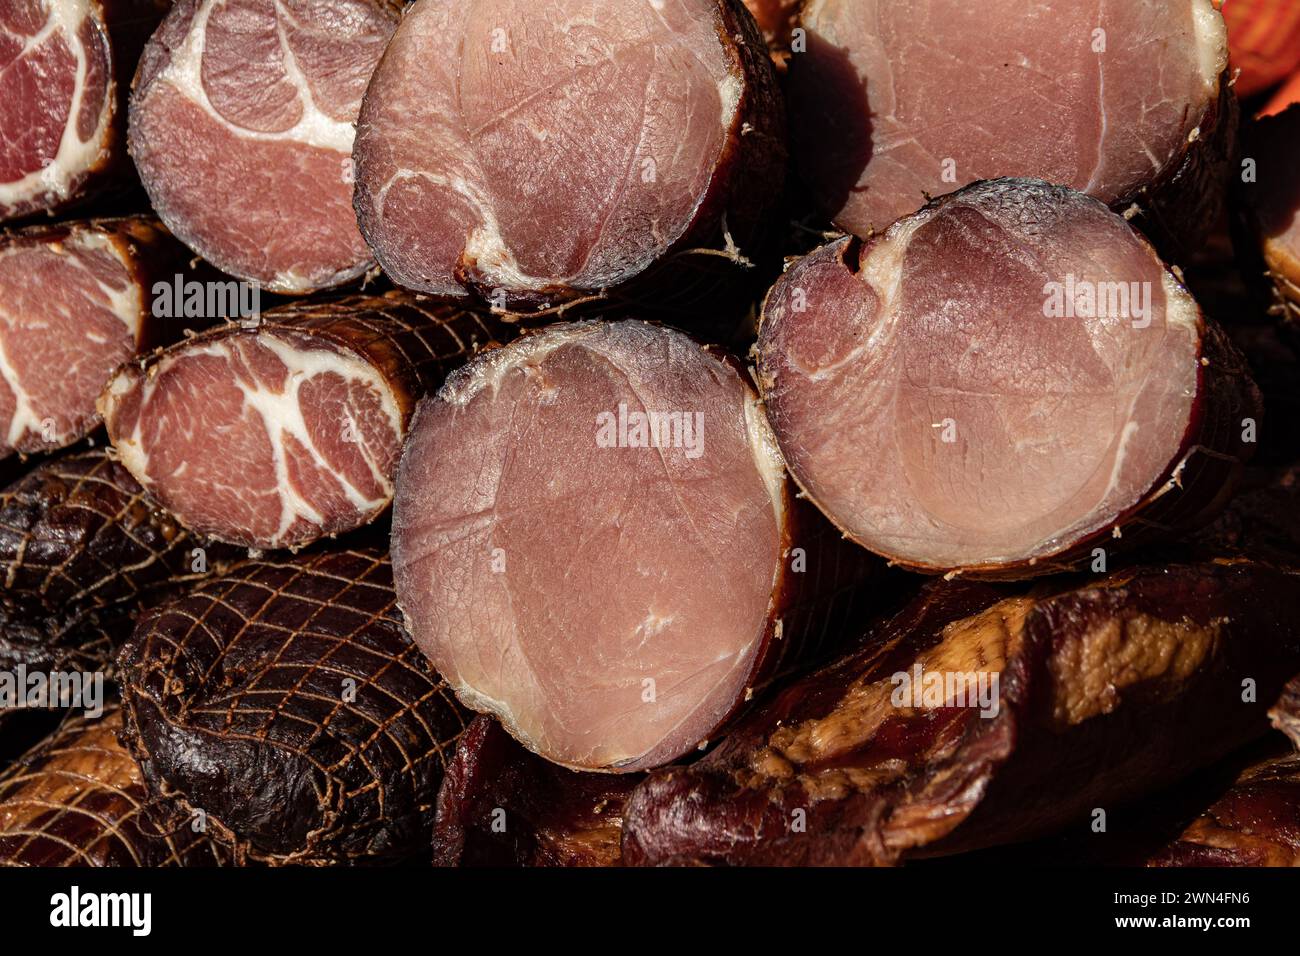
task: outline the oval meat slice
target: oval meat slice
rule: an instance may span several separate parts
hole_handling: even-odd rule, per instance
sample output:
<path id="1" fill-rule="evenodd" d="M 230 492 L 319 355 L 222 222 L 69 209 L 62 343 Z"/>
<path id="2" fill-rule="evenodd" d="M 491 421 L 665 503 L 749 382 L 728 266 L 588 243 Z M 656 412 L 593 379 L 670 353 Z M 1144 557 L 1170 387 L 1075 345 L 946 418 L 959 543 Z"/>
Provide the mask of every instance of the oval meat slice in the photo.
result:
<path id="1" fill-rule="evenodd" d="M 1239 187 L 1247 233 L 1240 244 L 1244 268 L 1253 276 L 1262 272 L 1271 290 L 1271 312 L 1284 318 L 1295 327 L 1300 327 L 1300 102 L 1280 113 L 1260 118 L 1246 127 L 1244 150 L 1246 158 L 1254 161 L 1254 176 Z"/>
<path id="2" fill-rule="evenodd" d="M 372 79 L 361 111 L 354 154 L 357 172 L 356 208 L 362 231 L 383 268 L 399 284 L 423 292 L 460 296 L 471 289 L 496 305 L 525 311 L 604 293 L 638 278 L 679 249 L 701 247 L 745 250 L 782 184 L 785 159 L 783 114 L 765 44 L 739 0 L 552 0 L 544 4 L 486 0 L 418 0 L 405 16 Z"/>
<path id="3" fill-rule="evenodd" d="M 1031 180 L 999 180 L 967 187 L 900 221 L 870 242 L 841 239 L 793 265 L 770 292 L 763 311 L 758 367 L 766 408 L 789 466 L 802 487 L 849 536 L 882 556 L 921 570 L 961 569 L 1007 575 L 1036 573 L 1071 564 L 1095 544 L 1107 550 L 1132 546 L 1164 529 L 1204 521 L 1225 501 L 1233 479 L 1254 450 L 1261 401 L 1242 359 L 1140 236 L 1095 198 Z"/>
<path id="4" fill-rule="evenodd" d="M 669 762 L 705 742 L 758 686 L 806 642 L 840 632 L 821 615 L 852 612 L 850 586 L 862 579 L 864 564 L 810 509 L 794 500 L 776 446 L 747 379 L 733 364 L 675 330 L 632 322 L 561 324 L 474 359 L 420 406 L 400 465 L 393 519 L 393 555 L 399 599 L 415 640 L 468 707 L 497 715 L 510 733 L 537 754 L 573 769 L 632 771 Z"/>
<path id="5" fill-rule="evenodd" d="M 192 338 L 122 369 L 100 399 L 100 409 L 119 458 L 141 484 L 191 531 L 229 543 L 262 548 L 296 547 L 367 524 L 389 506 L 397 462 L 415 400 L 483 345 L 511 334 L 510 328 L 457 307 L 432 303 L 401 292 L 379 297 L 353 296 L 325 303 L 301 302 L 269 311 L 257 325 L 232 324 Z"/>
<path id="6" fill-rule="evenodd" d="M 392 567 L 385 552 L 371 547 L 284 559 L 248 561 L 145 614 L 118 659 L 128 740 L 167 830 L 204 820 L 215 840 L 234 851 L 237 860 L 317 865 L 429 860 L 433 807 L 445 768 L 468 719 L 404 630 L 392 587 Z"/>
<path id="7" fill-rule="evenodd" d="M 130 164 L 125 155 L 125 96 L 143 41 L 165 12 L 165 0 L 7 0 L 0 8 L 0 221 L 61 209 L 87 198 L 101 188 L 129 180 Z"/>
<path id="8" fill-rule="evenodd" d="M 130 104 L 130 151 L 157 213 L 179 238 L 219 269 L 277 292 L 301 293 L 342 284 L 362 274 L 373 264 L 353 215 L 351 151 L 362 93 L 399 17 L 398 6 L 388 0 L 179 0 L 144 51 Z"/>
<path id="9" fill-rule="evenodd" d="M 1203 188 L 1194 191 L 1221 195 L 1227 172 L 1221 155 L 1210 171 L 1187 156 L 1193 144 L 1210 145 L 1217 126 L 1235 126 L 1226 75 L 1228 53 L 1225 23 L 1211 0 L 1061 0 L 1027 6 L 1020 0 L 969 3 L 964 0 L 809 0 L 800 15 L 808 50 L 793 56 L 790 71 L 795 158 L 824 208 L 844 230 L 865 237 L 922 206 L 928 199 L 980 179 L 1023 175 L 1069 185 L 1120 208 L 1147 201 L 1154 186 L 1187 176 Z M 1186 212 L 1198 231 L 1214 221 L 1197 207 Z"/>
<path id="10" fill-rule="evenodd" d="M 179 326 L 166 327 L 152 315 L 152 282 L 170 266 L 182 266 L 184 249 L 151 219 L 132 218 L 36 227 L 0 234 L 0 456 L 53 450 L 71 445 L 91 432 L 101 422 L 95 401 L 118 367 L 167 335 L 180 335 Z"/>

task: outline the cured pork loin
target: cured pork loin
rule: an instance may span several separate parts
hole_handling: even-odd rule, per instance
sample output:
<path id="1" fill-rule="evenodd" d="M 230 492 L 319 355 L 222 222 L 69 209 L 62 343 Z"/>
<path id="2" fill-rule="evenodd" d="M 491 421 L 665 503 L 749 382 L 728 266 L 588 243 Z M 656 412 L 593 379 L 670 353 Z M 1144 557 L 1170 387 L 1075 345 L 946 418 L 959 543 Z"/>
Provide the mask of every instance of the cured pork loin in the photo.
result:
<path id="1" fill-rule="evenodd" d="M 971 582 L 935 583 L 840 662 L 786 689 L 756 712 L 699 763 L 654 774 L 632 794 L 625 811 L 623 854 L 628 864 L 702 863 L 803 865 L 888 864 L 1032 839 L 1071 824 L 1086 829 L 1092 815 L 1168 785 L 1268 732 L 1267 708 L 1300 666 L 1300 571 L 1238 559 L 1129 569 L 1098 581 L 1019 593 Z"/>
<path id="2" fill-rule="evenodd" d="M 104 450 L 90 450 L 45 462 L 0 493 L 0 670 L 24 665 L 32 671 L 104 670 L 131 628 L 132 615 L 170 589 L 184 586 L 214 572 L 234 556 L 234 549 L 197 540 L 150 500 L 129 473 Z"/>
<path id="3" fill-rule="evenodd" d="M 166 0 L 7 0 L 0 8 L 0 222 L 61 209 L 92 197 L 99 191 L 132 182 L 125 146 L 126 95 L 141 47 L 166 10 Z"/>
<path id="4" fill-rule="evenodd" d="M 1224 21 L 1212 0 L 1058 0 L 1028 7 L 1020 0 L 935 0 L 920 6 L 910 0 L 807 0 L 800 14 L 807 50 L 791 57 L 790 77 L 793 155 L 818 199 L 840 227 L 863 238 L 921 207 L 928 199 L 977 180 L 1011 176 L 1039 178 L 1083 190 L 1122 212 L 1137 203 L 1151 231 L 1190 251 L 1222 208 L 1237 117 L 1236 102 L 1229 85 L 1227 36 Z"/>
<path id="5" fill-rule="evenodd" d="M 784 184 L 784 112 L 765 44 L 740 0 L 555 0 L 545 3 L 418 0 L 409 9 L 374 74 L 361 108 L 354 153 L 357 174 L 356 207 L 361 229 L 384 271 L 402 286 L 439 295 L 477 294 L 497 307 L 527 312 L 602 296 L 655 272 L 654 297 L 675 291 L 676 281 L 658 267 L 722 262 L 712 251 L 734 259 L 749 253 Z"/>
<path id="6" fill-rule="evenodd" d="M 1238 244 L 1245 269 L 1253 279 L 1262 273 L 1271 293 L 1270 312 L 1289 321 L 1293 329 L 1300 328 L 1300 104 L 1294 104 L 1281 113 L 1261 118 L 1248 126 L 1244 146 L 1245 159 L 1253 162 L 1253 175 L 1239 186 L 1240 205 L 1245 231 Z"/>
<path id="7" fill-rule="evenodd" d="M 434 804 L 445 766 L 468 719 L 406 633 L 394 600 L 391 566 L 384 551 L 363 548 L 276 560 L 249 561 L 146 613 L 118 659 L 128 739 L 166 829 L 197 819 L 240 860 L 314 865 L 428 859 Z"/>
<path id="8" fill-rule="evenodd" d="M 129 140 L 131 154 L 156 211 L 177 236 L 219 269 L 279 293 L 301 293 L 336 286 L 362 275 L 373 264 L 352 212 L 354 125 L 368 79 L 398 21 L 400 4 L 387 0 L 178 0 L 144 51 L 131 100 Z"/>
<path id="9" fill-rule="evenodd" d="M 433 841 L 435 866 L 616 866 L 621 861 L 622 806 L 642 775 L 581 773 L 562 768 L 525 750 L 493 718 L 478 715 L 461 737 L 439 794 Z"/>
<path id="10" fill-rule="evenodd" d="M 152 313 L 154 281 L 169 280 L 184 268 L 184 248 L 153 220 L 142 217 L 32 227 L 0 234 L 0 455 L 47 451 L 72 445 L 100 424 L 95 401 L 119 365 L 168 338 L 178 338 L 185 320 L 158 318 Z"/>
<path id="11" fill-rule="evenodd" d="M 416 399 L 485 343 L 510 336 L 510 328 L 486 317 L 403 293 L 380 296 L 356 296 L 323 302 L 298 302 L 269 311 L 256 323 L 230 324 L 192 338 L 122 369 L 100 398 L 100 409 L 119 458 L 141 484 L 191 531 L 229 543 L 260 548 L 296 547 L 367 524 L 385 510 L 391 500 L 397 461 Z"/>
<path id="12" fill-rule="evenodd" d="M 794 264 L 770 291 L 763 310 L 756 366 L 767 413 L 793 475 L 810 497 L 855 541 L 901 564 L 925 571 L 960 569 L 992 576 L 1026 576 L 1079 563 L 1203 522 L 1218 510 L 1257 444 L 1263 409 L 1244 360 L 1140 235 L 1094 198 L 1034 180 L 996 180 L 971 186 L 936 201 L 871 240 L 839 239 Z"/>
<path id="13" fill-rule="evenodd" d="M 834 639 L 867 604 L 859 588 L 873 567 L 794 494 L 755 395 L 739 365 L 677 331 L 637 321 L 564 323 L 479 356 L 419 405 L 399 470 L 393 520 L 393 556 L 398 597 L 415 640 L 467 706 L 497 715 L 512 735 L 535 753 L 575 770 L 634 771 L 670 762 L 707 741 L 752 692 L 796 657 Z"/>
<path id="14" fill-rule="evenodd" d="M 0 866 L 60 867 L 65 866 L 118 867 L 211 866 L 227 862 L 227 856 L 203 833 L 186 825 L 172 832 L 161 832 L 147 816 L 148 798 L 138 766 L 117 738 L 122 725 L 121 712 L 115 705 L 99 719 L 69 718 L 59 730 L 0 776 Z"/>

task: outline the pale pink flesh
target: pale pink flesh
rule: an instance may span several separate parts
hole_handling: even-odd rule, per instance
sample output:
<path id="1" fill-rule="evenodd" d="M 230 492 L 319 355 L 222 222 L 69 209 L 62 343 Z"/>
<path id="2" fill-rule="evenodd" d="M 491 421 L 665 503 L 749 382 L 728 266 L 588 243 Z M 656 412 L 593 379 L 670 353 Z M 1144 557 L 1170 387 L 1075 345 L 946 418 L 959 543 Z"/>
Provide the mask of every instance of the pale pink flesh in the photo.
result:
<path id="1" fill-rule="evenodd" d="M 368 78 L 396 24 L 396 13 L 378 0 L 185 0 L 174 9 L 152 42 L 172 44 L 170 58 L 145 78 L 132 103 L 131 150 L 157 212 L 177 236 L 222 270 L 278 291 L 301 292 L 337 285 L 362 273 L 372 262 L 352 211 L 352 128 Z"/>
<path id="2" fill-rule="evenodd" d="M 1030 4 L 1020 0 L 810 0 L 802 16 L 808 48 L 791 59 L 791 81 L 795 155 L 809 182 L 839 226 L 862 237 L 921 207 L 926 200 L 982 178 L 1028 176 L 1068 185 L 1111 202 L 1154 180 L 1187 146 L 1189 137 L 1218 95 L 1218 78 L 1226 66 L 1226 32 L 1209 0 L 1083 0 Z"/>
<path id="3" fill-rule="evenodd" d="M 119 375 L 101 401 L 109 432 L 123 464 L 189 529 L 232 543 L 260 547 L 290 547 L 360 526 L 373 518 L 388 505 L 401 441 L 401 423 L 392 398 L 375 371 L 356 358 L 321 344 L 264 330 L 258 334 L 238 333 L 173 350 L 150 375 L 129 367 Z"/>
<path id="4" fill-rule="evenodd" d="M 103 157 L 101 151 L 112 109 L 107 38 L 89 0 L 9 0 L 0 7 L 0 221 L 10 215 L 23 215 L 62 201 Z"/>
<path id="5" fill-rule="evenodd" d="M 848 239 L 826 247 L 788 270 L 766 303 L 759 347 L 766 406 L 788 464 L 801 484 L 844 531 L 873 551 L 917 565 L 939 569 L 1008 564 L 1051 557 L 1138 503 L 1173 465 L 1188 429 L 1197 387 L 1199 337 L 1196 306 L 1120 216 L 1078 194 L 1017 180 L 972 187 L 933 209 L 901 221 L 854 261 Z M 1135 313 L 1087 319 L 1045 316 L 1049 283 L 1065 283 L 1072 274 L 1079 283 L 1149 283 L 1149 326 Z"/>
<path id="6" fill-rule="evenodd" d="M 419 408 L 401 465 L 394 507 L 393 557 L 399 600 L 413 637 L 467 705 L 495 713 L 521 742 L 545 757 L 576 768 L 633 770 L 654 766 L 686 753 L 710 735 L 744 695 L 756 665 L 781 557 L 784 514 L 774 447 L 741 377 L 680 333 L 630 322 L 560 326 L 477 360 Z M 622 404 L 632 411 L 703 413 L 703 452 L 693 458 L 686 447 L 598 447 L 598 416 Z"/>
<path id="7" fill-rule="evenodd" d="M 89 433 L 97 424 L 96 399 L 118 366 L 136 354 L 147 292 L 133 278 L 117 247 L 94 228 L 74 229 L 72 235 L 49 241 L 16 236 L 0 243 L 0 457 L 16 450 L 28 452 L 64 447 Z"/>
<path id="8" fill-rule="evenodd" d="M 425 292 L 462 294 L 454 271 L 463 258 L 481 284 L 509 290 L 532 290 L 559 285 L 596 290 L 638 274 L 685 232 L 713 177 L 742 89 L 717 33 L 719 21 L 716 0 L 553 0 L 537 4 L 513 0 L 419 1 L 409 9 L 371 82 L 362 111 L 357 137 L 358 215 L 382 266 L 399 283 Z"/>

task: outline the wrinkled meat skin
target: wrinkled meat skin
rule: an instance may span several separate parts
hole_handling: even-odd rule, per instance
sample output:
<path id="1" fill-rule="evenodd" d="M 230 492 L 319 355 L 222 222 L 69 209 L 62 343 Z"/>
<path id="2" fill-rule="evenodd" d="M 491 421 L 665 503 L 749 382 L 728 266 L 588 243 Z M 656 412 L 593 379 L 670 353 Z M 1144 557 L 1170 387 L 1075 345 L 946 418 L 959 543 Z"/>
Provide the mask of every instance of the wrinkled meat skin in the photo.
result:
<path id="1" fill-rule="evenodd" d="M 0 866 L 77 867 L 146 867 L 222 865 L 228 858 L 213 842 L 187 825 L 172 832 L 160 831 L 146 814 L 148 799 L 138 766 L 117 738 L 123 722 L 116 704 L 98 718 L 71 718 L 55 733 L 0 776 Z"/>
<path id="2" fill-rule="evenodd" d="M 367 80 L 399 18 L 399 6 L 389 0 L 329 0 L 320 4 L 299 0 L 179 0 L 144 52 L 131 101 L 130 149 L 154 208 L 180 239 L 223 271 L 281 293 L 303 293 L 344 284 L 374 265 L 352 215 L 352 132 Z"/>
<path id="3" fill-rule="evenodd" d="M 92 450 L 45 462 L 0 493 L 0 668 L 11 668 L 20 663 L 45 672 L 69 670 L 100 671 L 109 667 L 113 653 L 131 631 L 131 617 L 145 604 L 215 572 L 237 555 L 234 549 L 206 543 L 189 534 L 147 497 L 134 478 L 104 450 Z"/>
<path id="4" fill-rule="evenodd" d="M 178 319 L 159 319 L 152 314 L 153 283 L 185 271 L 186 250 L 149 216 L 32 227 L 0 234 L 0 420 L 0 454 L 48 451 L 66 447 L 88 435 L 101 421 L 94 404 L 118 366 L 153 347 L 181 337 L 186 323 Z"/>
<path id="5" fill-rule="evenodd" d="M 1084 819 L 1091 807 L 1114 805 L 1171 783 L 1267 732 L 1266 708 L 1282 689 L 1281 675 L 1300 669 L 1296 608 L 1300 606 L 1300 573 L 1240 560 L 1132 569 L 1095 584 L 1043 596 L 1007 597 L 1014 592 L 972 583 L 932 584 L 915 603 L 865 638 L 861 650 L 776 695 L 708 756 L 691 767 L 659 772 L 634 792 L 625 812 L 623 859 L 632 864 L 676 863 L 881 865 L 1028 840 Z M 890 675 L 910 670 L 917 661 L 942 669 L 1001 671 L 999 715 L 984 720 L 971 708 L 892 709 Z M 1241 702 L 1241 674 L 1258 676 L 1259 703 Z M 807 814 L 802 832 L 790 827 L 797 809 Z"/>
<path id="6" fill-rule="evenodd" d="M 143 615 L 119 662 L 128 744 L 141 766 L 151 797 L 160 802 L 160 826 L 181 826 L 202 809 L 215 840 L 233 850 L 236 860 L 313 865 L 377 863 L 429 859 L 433 807 L 444 768 L 468 719 L 405 632 L 391 586 L 391 566 L 382 550 L 365 549 L 313 554 L 277 561 L 248 561 Z"/>
<path id="7" fill-rule="evenodd" d="M 632 321 L 559 325 L 477 358 L 420 405 L 399 471 L 393 538 L 397 588 L 412 634 L 468 707 L 497 715 L 510 733 L 535 752 L 574 770 L 635 771 L 672 760 L 707 740 L 765 683 L 854 631 L 871 605 L 875 564 L 832 530 L 814 509 L 793 497 L 739 364 L 671 329 Z M 621 404 L 658 413 L 671 409 L 704 416 L 703 454 L 694 460 L 680 447 L 598 447 L 598 414 Z M 448 457 L 443 448 L 454 439 L 462 453 Z M 645 698 L 646 678 L 654 680 L 655 694 Z"/>
<path id="8" fill-rule="evenodd" d="M 439 794 L 433 844 L 435 866 L 619 866 L 623 802 L 641 780 L 641 775 L 584 774 L 561 768 L 532 754 L 512 739 L 492 717 L 478 715 L 461 737 Z"/>
<path id="9" fill-rule="evenodd" d="M 291 304 L 266 312 L 255 329 L 233 324 L 187 340 L 122 370 L 99 402 L 110 437 L 131 473 L 188 528 L 218 540 L 250 547 L 296 547 L 367 524 L 387 508 L 392 492 L 392 479 L 415 399 L 440 383 L 443 375 L 487 344 L 513 336 L 512 328 L 491 318 L 403 293 Z"/>
<path id="10" fill-rule="evenodd" d="M 356 209 L 363 233 L 387 273 L 402 286 L 441 295 L 474 295 L 520 313 L 623 302 L 651 308 L 666 296 L 690 305 L 736 279 L 734 264 L 716 256 L 677 256 L 685 250 L 734 248 L 752 259 L 765 243 L 765 227 L 785 177 L 784 109 L 765 44 L 739 0 L 673 0 L 643 14 L 640 1 L 617 11 L 605 4 L 585 4 L 585 17 L 602 26 L 559 39 L 547 24 L 570 7 L 575 22 L 585 19 L 578 0 L 517 12 L 483 0 L 457 6 L 428 1 L 413 5 L 376 71 L 362 107 L 354 153 L 357 171 Z M 572 93 L 554 108 L 563 115 L 502 116 L 493 98 L 530 83 Z M 495 15 L 519 34 L 501 27 L 512 46 L 506 54 L 491 53 Z M 646 36 L 639 47 L 627 42 L 618 54 L 602 52 L 619 45 L 615 27 Z M 726 124 L 714 124 L 713 115 L 728 115 L 716 84 L 739 103 Z M 648 169 L 654 189 L 639 200 L 628 192 L 641 185 Z M 430 74 L 430 63 L 460 63 L 457 73 Z M 548 42 L 573 48 L 541 54 L 534 49 Z M 629 123 L 640 123 L 636 135 L 619 136 Z M 519 155 L 532 157 L 526 169 L 516 168 Z M 473 143 L 463 143 L 466 127 L 475 130 Z M 648 50 L 655 58 L 631 62 Z M 515 69 L 506 76 L 478 74 Z"/>
<path id="11" fill-rule="evenodd" d="M 1142 238 L 1093 199 L 1028 179 L 980 183 L 944 197 L 867 243 L 840 239 L 791 266 L 764 302 L 757 368 L 766 407 L 796 480 L 840 527 L 864 545 L 918 571 L 950 570 L 996 578 L 1028 577 L 1086 564 L 1099 546 L 1114 554 L 1202 525 L 1220 510 L 1256 444 L 1245 440 L 1244 422 L 1263 418 L 1260 395 L 1240 354 L 1217 326 L 1207 321 Z M 1082 275 L 1148 276 L 1150 328 L 1131 332 L 1121 317 L 1112 329 L 1071 318 L 1034 318 L 1043 312 L 1043 282 L 1075 268 Z M 1008 321 L 1043 322 L 1030 360 L 1019 328 L 995 336 L 1003 312 L 972 311 L 971 301 L 992 288 Z M 1116 415 L 1126 374 L 1143 393 L 1119 428 Z M 1043 398 L 1059 392 L 1080 392 L 1067 415 Z M 1034 499 L 999 508 L 993 498 L 1010 494 L 1034 495 Z M 951 420 L 960 440 L 944 445 L 940 428 Z M 948 489 L 942 463 L 966 476 Z M 1131 427 L 1147 437 L 1137 444 L 1126 438 Z M 881 282 L 897 282 L 896 291 L 881 291 Z M 1135 379 L 1138 360 L 1150 373 Z M 990 534 L 1002 522 L 996 548 Z"/>

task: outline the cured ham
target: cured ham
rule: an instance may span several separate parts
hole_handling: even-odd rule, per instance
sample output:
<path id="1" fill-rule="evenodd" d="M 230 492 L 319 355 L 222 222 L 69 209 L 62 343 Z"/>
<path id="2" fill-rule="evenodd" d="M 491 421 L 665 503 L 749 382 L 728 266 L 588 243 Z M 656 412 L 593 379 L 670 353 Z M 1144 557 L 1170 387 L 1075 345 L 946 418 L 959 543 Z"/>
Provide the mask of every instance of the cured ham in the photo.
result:
<path id="1" fill-rule="evenodd" d="M 148 492 L 194 533 L 238 545 L 263 548 L 296 547 L 370 523 L 390 505 L 398 457 L 416 399 L 482 346 L 511 335 L 510 328 L 484 316 L 402 293 L 292 304 L 268 311 L 257 322 L 233 323 L 189 339 L 120 370 L 98 404 L 120 460 Z"/>
<path id="2" fill-rule="evenodd" d="M 176 235 L 220 270 L 280 293 L 301 293 L 337 286 L 362 275 L 373 264 L 352 213 L 354 125 L 368 79 L 399 19 L 399 5 L 389 0 L 178 0 L 144 51 L 131 100 L 129 149 L 155 210 Z"/>
<path id="3" fill-rule="evenodd" d="M 1140 236 L 1096 199 L 1034 180 L 997 180 L 971 186 L 941 199 L 869 241 L 839 239 L 793 265 L 770 292 L 763 310 L 757 365 L 765 406 L 788 465 L 803 489 L 854 541 L 901 564 L 927 571 L 962 570 L 1009 578 L 1100 560 L 1179 528 L 1203 523 L 1221 507 L 1244 463 L 1253 456 L 1262 426 L 1260 397 L 1241 356 Z"/>
<path id="4" fill-rule="evenodd" d="M 636 321 L 564 323 L 483 354 L 455 374 L 418 409 L 398 475 L 393 521 L 393 553 L 397 594 L 414 639 L 467 706 L 496 715 L 512 735 L 535 753 L 571 769 L 629 772 L 667 763 L 701 746 L 771 677 L 836 639 L 869 604 L 872 565 L 794 494 L 754 392 L 736 363 L 677 331 Z"/>

